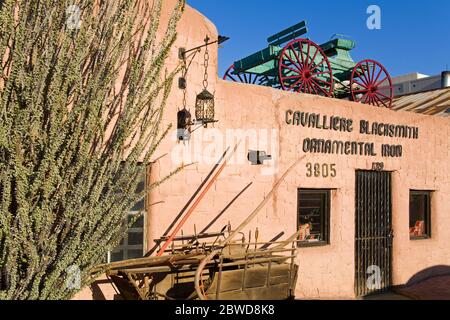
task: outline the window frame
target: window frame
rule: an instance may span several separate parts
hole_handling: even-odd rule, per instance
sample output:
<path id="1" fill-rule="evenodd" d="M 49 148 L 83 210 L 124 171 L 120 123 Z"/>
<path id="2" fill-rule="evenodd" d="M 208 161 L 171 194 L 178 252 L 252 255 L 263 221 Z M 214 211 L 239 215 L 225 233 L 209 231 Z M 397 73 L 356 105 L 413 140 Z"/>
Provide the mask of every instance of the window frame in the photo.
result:
<path id="1" fill-rule="evenodd" d="M 120 243 L 113 249 L 108 251 L 107 256 L 107 263 L 111 263 L 112 253 L 117 250 L 123 250 L 123 259 L 118 261 L 124 261 L 130 259 L 128 256 L 128 250 L 137 250 L 142 246 L 142 256 L 147 252 L 147 240 L 146 242 L 147 235 L 146 231 L 147 225 L 147 206 L 148 196 L 147 191 L 145 191 L 145 195 L 143 201 L 143 210 L 139 211 L 132 208 L 128 211 L 124 213 L 124 224 L 129 224 L 129 217 L 137 216 L 142 214 L 143 220 L 143 226 L 138 228 L 129 227 L 125 236 L 121 242 L 123 241 L 122 245 Z M 138 232 L 142 231 L 143 238 L 142 241 L 143 241 L 142 245 L 132 245 L 128 245 L 128 234 L 131 232 Z M 144 190 L 148 190 L 147 189 L 147 185 L 149 174 L 150 167 L 141 163 L 138 165 L 142 165 L 143 172 Z"/>
<path id="2" fill-rule="evenodd" d="M 331 208 L 331 195 L 332 189 L 325 189 L 303 188 L 298 188 L 297 195 L 297 230 L 301 229 L 300 228 L 300 208 L 301 195 L 302 193 L 313 194 L 320 194 L 324 196 L 324 209 L 321 214 L 321 218 L 323 222 L 323 226 L 321 232 L 323 232 L 323 236 L 324 240 L 317 241 L 311 242 L 298 241 L 296 245 L 300 248 L 315 247 L 327 246 L 331 244 L 330 239 L 330 230 Z"/>
<path id="3" fill-rule="evenodd" d="M 111 258 L 114 251 L 123 251 L 123 259 L 118 261 L 122 261 L 126 260 L 131 259 L 128 255 L 128 251 L 133 250 L 139 250 L 142 246 L 142 254 L 145 254 L 146 245 L 145 236 L 146 216 L 145 211 L 141 212 L 142 211 L 130 211 L 126 214 L 124 223 L 128 223 L 129 217 L 137 216 L 142 213 L 143 221 L 143 227 L 133 228 L 132 227 L 128 228 L 127 232 L 125 236 L 122 240 L 123 243 L 118 245 L 112 250 L 108 252 L 108 263 L 111 263 Z M 139 245 L 132 245 L 128 244 L 128 237 L 130 232 L 133 233 L 138 233 L 142 232 L 142 239 L 143 243 Z"/>
<path id="4" fill-rule="evenodd" d="M 414 195 L 425 195 L 426 203 L 425 208 L 426 210 L 424 223 L 425 221 L 425 235 L 419 236 L 415 236 L 410 233 L 409 234 L 410 240 L 413 241 L 424 240 L 431 239 L 432 235 L 431 222 L 431 213 L 432 215 L 431 207 L 432 197 L 433 191 L 429 190 L 410 190 L 409 195 L 409 217 L 408 222 L 409 222 L 408 226 L 410 229 L 411 219 L 411 197 Z"/>

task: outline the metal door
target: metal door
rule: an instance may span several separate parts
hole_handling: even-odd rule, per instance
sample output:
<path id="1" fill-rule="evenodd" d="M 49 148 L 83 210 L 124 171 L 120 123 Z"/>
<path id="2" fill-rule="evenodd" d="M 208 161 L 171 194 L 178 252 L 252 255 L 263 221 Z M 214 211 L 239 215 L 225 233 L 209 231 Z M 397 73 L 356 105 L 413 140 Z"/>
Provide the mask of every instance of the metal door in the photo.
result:
<path id="1" fill-rule="evenodd" d="M 392 284 L 391 278 L 392 262 L 392 245 L 393 235 L 392 230 L 391 197 L 391 173 L 380 171 L 356 171 L 356 185 L 355 246 L 355 292 L 357 296 L 364 296 L 370 294 L 387 290 Z"/>

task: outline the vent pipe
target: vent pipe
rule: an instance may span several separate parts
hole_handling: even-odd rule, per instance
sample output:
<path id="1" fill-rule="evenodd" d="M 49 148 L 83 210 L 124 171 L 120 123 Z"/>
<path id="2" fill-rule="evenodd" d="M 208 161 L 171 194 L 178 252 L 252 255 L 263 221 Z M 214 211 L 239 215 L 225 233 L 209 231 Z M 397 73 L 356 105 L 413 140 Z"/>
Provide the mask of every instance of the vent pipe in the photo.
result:
<path id="1" fill-rule="evenodd" d="M 441 86 L 442 88 L 446 88 L 450 87 L 450 71 L 443 71 L 441 77 Z"/>

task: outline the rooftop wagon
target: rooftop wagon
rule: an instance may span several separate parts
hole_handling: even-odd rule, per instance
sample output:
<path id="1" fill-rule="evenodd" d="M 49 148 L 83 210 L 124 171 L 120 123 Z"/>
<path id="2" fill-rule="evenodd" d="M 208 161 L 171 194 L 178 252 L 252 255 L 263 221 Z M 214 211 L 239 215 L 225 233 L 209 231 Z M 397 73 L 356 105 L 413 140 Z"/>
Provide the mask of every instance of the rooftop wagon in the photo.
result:
<path id="1" fill-rule="evenodd" d="M 329 41 L 320 45 L 306 38 L 298 38 L 307 33 L 306 21 L 303 21 L 268 38 L 268 47 L 235 62 L 225 73 L 224 79 L 239 82 L 267 86 L 284 90 L 352 100 L 353 101 L 380 107 L 391 108 L 393 97 L 392 81 L 388 72 L 382 64 L 374 60 L 366 59 L 356 63 L 350 55 L 350 51 L 355 48 L 355 42 L 342 36 L 337 35 Z"/>

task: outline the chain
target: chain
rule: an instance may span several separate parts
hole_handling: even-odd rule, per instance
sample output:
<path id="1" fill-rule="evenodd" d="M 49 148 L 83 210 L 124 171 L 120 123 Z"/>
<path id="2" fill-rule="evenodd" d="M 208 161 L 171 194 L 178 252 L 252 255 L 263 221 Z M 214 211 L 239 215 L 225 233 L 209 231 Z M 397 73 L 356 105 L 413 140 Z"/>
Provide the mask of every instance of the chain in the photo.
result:
<path id="1" fill-rule="evenodd" d="M 206 45 L 204 59 L 205 72 L 203 82 L 204 89 L 206 89 L 208 86 L 208 75 L 209 57 L 209 53 L 208 48 Z"/>
<path id="2" fill-rule="evenodd" d="M 185 78 L 185 85 L 183 91 L 183 99 L 182 103 L 183 109 L 187 109 L 187 69 L 188 69 L 185 63 L 182 68 L 183 69 L 182 73 L 184 78 Z"/>
<path id="3" fill-rule="evenodd" d="M 187 88 L 186 88 L 184 89 L 183 90 L 183 109 L 187 109 Z"/>

